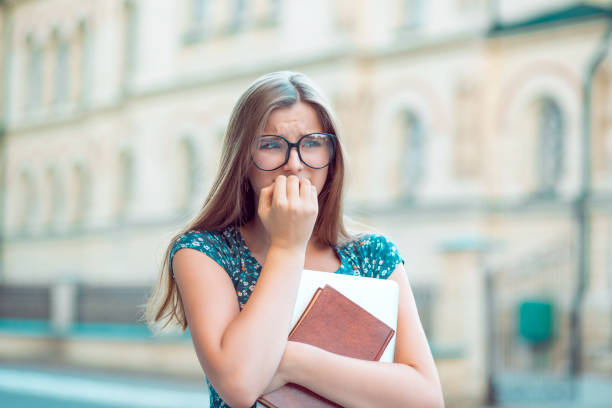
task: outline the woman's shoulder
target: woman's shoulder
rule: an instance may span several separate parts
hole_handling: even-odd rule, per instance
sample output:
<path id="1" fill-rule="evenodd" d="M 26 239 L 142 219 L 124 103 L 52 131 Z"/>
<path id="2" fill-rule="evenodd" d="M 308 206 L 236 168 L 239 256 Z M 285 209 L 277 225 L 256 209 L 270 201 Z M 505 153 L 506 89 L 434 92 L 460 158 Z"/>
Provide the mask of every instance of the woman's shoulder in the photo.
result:
<path id="1" fill-rule="evenodd" d="M 227 229 L 217 231 L 213 230 L 189 230 L 179 235 L 173 242 L 173 249 L 188 247 L 199 247 L 208 244 L 222 242 L 226 236 Z"/>
<path id="2" fill-rule="evenodd" d="M 395 244 L 384 235 L 377 233 L 362 233 L 351 237 L 353 238 L 339 248 L 343 252 L 357 264 L 361 266 L 362 275 L 367 276 L 386 278 L 394 271 L 397 264 L 404 262 Z"/>
<path id="3" fill-rule="evenodd" d="M 188 248 L 200 251 L 218 261 L 222 258 L 227 258 L 230 254 L 231 248 L 235 246 L 237 239 L 235 232 L 235 227 L 230 226 L 220 230 L 200 230 L 196 229 L 187 231 L 179 235 L 173 242 L 170 257 L 171 259 L 177 251 L 184 248 Z"/>
<path id="4" fill-rule="evenodd" d="M 379 233 L 366 232 L 353 235 L 350 240 L 349 240 L 339 247 L 341 248 L 352 249 L 357 249 L 363 251 L 369 251 L 386 250 L 397 251 L 396 245 L 384 235 Z"/>

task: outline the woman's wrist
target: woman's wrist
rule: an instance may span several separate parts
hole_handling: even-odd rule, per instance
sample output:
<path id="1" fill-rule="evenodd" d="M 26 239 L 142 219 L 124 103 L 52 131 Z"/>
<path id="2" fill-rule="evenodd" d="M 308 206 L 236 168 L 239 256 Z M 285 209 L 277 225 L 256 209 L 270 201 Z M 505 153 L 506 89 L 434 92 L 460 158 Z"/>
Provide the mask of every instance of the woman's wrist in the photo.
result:
<path id="1" fill-rule="evenodd" d="M 282 257 L 286 257 L 290 259 L 301 259 L 302 261 L 301 266 L 305 258 L 306 246 L 287 246 L 281 245 L 274 243 L 270 243 L 266 257 L 271 255 L 274 257 L 278 256 Z"/>
<path id="2" fill-rule="evenodd" d="M 293 382 L 294 375 L 296 363 L 295 359 L 296 355 L 296 344 L 300 344 L 299 343 L 288 341 L 282 358 L 279 367 L 279 374 L 285 383 Z"/>
<path id="3" fill-rule="evenodd" d="M 307 344 L 292 341 L 288 341 L 279 369 L 281 376 L 285 382 L 299 383 L 300 374 L 303 374 L 304 368 L 304 361 L 308 360 L 308 356 L 312 351 L 313 347 Z"/>

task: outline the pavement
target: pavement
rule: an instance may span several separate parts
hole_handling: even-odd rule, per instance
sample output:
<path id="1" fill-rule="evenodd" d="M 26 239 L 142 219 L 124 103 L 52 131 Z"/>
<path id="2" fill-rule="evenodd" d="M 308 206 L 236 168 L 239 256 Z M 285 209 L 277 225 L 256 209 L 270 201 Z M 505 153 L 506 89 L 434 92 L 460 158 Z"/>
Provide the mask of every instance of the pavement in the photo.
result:
<path id="1" fill-rule="evenodd" d="M 505 408 L 612 408 L 612 377 L 598 377 L 591 375 L 586 375 L 576 378 L 571 378 L 559 376 L 546 376 L 533 373 L 516 374 L 500 376 L 497 382 L 499 403 L 496 407 Z"/>
<path id="2" fill-rule="evenodd" d="M 0 364 L 0 405 L 4 408 L 32 408 L 36 407 L 57 408 L 173 408 L 181 407 L 190 408 L 209 407 L 209 395 L 205 382 L 184 381 L 115 373 L 104 373 L 75 369 Z"/>

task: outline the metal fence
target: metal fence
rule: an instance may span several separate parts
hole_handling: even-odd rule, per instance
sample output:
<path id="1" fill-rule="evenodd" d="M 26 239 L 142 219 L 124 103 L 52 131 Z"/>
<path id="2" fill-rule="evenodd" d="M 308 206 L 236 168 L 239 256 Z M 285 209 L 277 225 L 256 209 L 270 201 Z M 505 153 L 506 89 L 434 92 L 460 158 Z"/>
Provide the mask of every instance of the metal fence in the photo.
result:
<path id="1" fill-rule="evenodd" d="M 77 297 L 76 301 L 77 307 L 76 320 L 82 322 L 101 322 L 124 323 L 135 323 L 141 321 L 144 307 L 150 288 L 146 287 L 99 287 L 81 286 L 77 292 Z"/>
<path id="2" fill-rule="evenodd" d="M 151 288 L 143 286 L 124 287 L 73 285 L 72 291 L 54 291 L 55 286 L 0 285 L 0 319 L 47 320 L 54 320 L 54 303 L 65 303 L 67 308 L 72 308 L 72 315 L 75 323 L 88 323 L 92 322 L 137 324 L 142 321 L 143 305 Z M 57 299 L 58 295 L 72 297 L 72 299 Z"/>
<path id="3" fill-rule="evenodd" d="M 522 256 L 515 262 L 489 267 L 486 274 L 486 292 L 488 316 L 487 323 L 489 394 L 489 404 L 525 402 L 529 403 L 550 402 L 571 402 L 575 396 L 575 382 L 570 373 L 571 353 L 570 347 L 571 335 L 571 304 L 576 286 L 575 268 L 576 262 L 576 245 L 568 238 Z"/>
<path id="4" fill-rule="evenodd" d="M 27 319 L 46 320 L 50 319 L 50 291 L 48 286 L 14 286 L 0 285 L 0 319 L 5 319 L 9 318 L 16 319 Z"/>

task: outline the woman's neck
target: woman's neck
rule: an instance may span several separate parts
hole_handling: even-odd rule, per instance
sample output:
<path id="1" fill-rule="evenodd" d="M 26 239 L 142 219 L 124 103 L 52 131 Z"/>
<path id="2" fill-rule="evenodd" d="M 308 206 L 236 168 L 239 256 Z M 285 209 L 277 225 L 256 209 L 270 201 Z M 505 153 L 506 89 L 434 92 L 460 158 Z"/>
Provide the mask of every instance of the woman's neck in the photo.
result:
<path id="1" fill-rule="evenodd" d="M 243 225 L 240 229 L 244 239 L 246 240 L 251 252 L 256 253 L 266 253 L 270 243 L 270 237 L 259 216 L 255 215 L 250 221 Z"/>
<path id="2" fill-rule="evenodd" d="M 336 272 L 341 265 L 341 260 L 339 256 L 332 247 L 321 243 L 319 239 L 311 236 L 306 248 L 305 261 L 304 268 L 309 269 L 331 272 Z M 252 256 L 262 265 L 264 264 L 266 255 L 269 249 L 270 241 L 268 234 L 260 219 L 256 216 L 246 224 L 240 227 L 241 234 L 247 245 Z"/>

